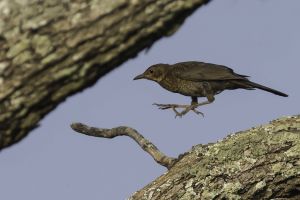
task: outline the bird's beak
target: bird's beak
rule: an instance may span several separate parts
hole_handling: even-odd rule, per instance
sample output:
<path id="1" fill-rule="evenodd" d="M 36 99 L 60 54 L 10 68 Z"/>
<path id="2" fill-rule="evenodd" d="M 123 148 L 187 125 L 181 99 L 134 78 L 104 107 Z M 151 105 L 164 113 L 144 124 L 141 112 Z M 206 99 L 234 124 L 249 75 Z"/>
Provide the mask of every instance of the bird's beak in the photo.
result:
<path id="1" fill-rule="evenodd" d="M 132 80 L 136 80 L 145 78 L 144 74 L 141 74 L 137 76 Z"/>

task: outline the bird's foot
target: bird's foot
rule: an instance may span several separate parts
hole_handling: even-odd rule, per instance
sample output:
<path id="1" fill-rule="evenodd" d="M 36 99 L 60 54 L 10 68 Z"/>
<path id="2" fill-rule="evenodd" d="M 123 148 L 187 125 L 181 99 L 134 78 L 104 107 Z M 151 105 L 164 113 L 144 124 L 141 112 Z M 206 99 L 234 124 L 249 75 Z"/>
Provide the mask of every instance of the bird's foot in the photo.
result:
<path id="1" fill-rule="evenodd" d="M 194 113 L 198 115 L 201 114 L 204 118 L 204 114 L 201 112 L 195 109 L 199 106 L 197 104 L 193 105 L 194 104 L 190 105 L 186 105 L 170 104 L 160 104 L 154 103 L 153 105 L 159 106 L 158 107 L 158 108 L 163 110 L 168 109 L 172 109 L 175 113 L 175 119 L 177 116 L 181 117 L 188 113 L 189 111 L 193 111 Z M 184 110 L 180 112 L 177 111 L 176 108 L 184 108 Z"/>
<path id="2" fill-rule="evenodd" d="M 175 115 L 176 113 L 175 118 L 178 116 L 182 117 L 183 115 L 182 113 L 177 111 L 176 108 L 186 108 L 186 105 L 170 104 L 160 104 L 154 103 L 153 105 L 159 106 L 157 107 L 162 110 L 168 109 L 172 109 L 175 113 Z"/>
<path id="3" fill-rule="evenodd" d="M 201 112 L 196 109 L 198 106 L 197 104 L 193 105 L 187 105 L 185 109 L 174 117 L 176 118 L 177 116 L 181 117 L 186 114 L 190 111 L 192 111 L 196 114 L 198 115 L 201 114 L 204 118 L 204 113 Z"/>

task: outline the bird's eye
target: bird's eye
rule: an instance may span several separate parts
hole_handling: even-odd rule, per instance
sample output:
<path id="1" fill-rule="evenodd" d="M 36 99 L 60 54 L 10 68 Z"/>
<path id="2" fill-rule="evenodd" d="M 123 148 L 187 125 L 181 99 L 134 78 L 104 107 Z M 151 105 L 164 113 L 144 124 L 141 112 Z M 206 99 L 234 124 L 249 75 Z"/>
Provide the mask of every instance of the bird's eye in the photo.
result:
<path id="1" fill-rule="evenodd" d="M 149 71 L 152 75 L 153 71 L 153 70 L 149 70 Z"/>

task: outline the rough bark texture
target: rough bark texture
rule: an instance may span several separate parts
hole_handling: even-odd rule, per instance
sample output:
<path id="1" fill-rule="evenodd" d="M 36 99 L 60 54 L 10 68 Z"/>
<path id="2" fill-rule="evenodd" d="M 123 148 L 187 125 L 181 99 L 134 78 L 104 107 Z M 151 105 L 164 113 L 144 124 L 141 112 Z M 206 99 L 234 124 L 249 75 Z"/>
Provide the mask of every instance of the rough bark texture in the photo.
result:
<path id="1" fill-rule="evenodd" d="M 273 121 L 269 124 L 231 135 L 224 139 L 214 144 L 204 145 L 198 145 L 192 148 L 192 150 L 181 156 L 180 160 L 165 174 L 155 180 L 144 188 L 133 195 L 129 200 L 175 200 L 179 199 L 184 200 L 199 199 L 203 200 L 222 199 L 251 199 L 255 200 L 262 199 L 300 199 L 300 114 L 299 116 L 289 117 L 279 119 Z"/>
<path id="2" fill-rule="evenodd" d="M 188 15 L 196 9 L 210 0 L 68 0 L 1 0 L 0 5 L 0 150 L 18 141 L 28 134 L 30 130 L 34 128 L 43 117 L 69 96 L 95 83 L 97 79 L 138 53 L 145 48 L 150 47 L 158 38 L 173 34 Z"/>

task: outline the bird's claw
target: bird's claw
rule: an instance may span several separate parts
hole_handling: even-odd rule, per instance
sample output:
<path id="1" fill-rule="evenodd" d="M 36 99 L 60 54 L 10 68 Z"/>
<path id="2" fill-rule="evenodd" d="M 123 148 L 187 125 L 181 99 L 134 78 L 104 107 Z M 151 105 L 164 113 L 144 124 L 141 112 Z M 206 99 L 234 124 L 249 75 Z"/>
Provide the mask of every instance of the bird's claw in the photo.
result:
<path id="1" fill-rule="evenodd" d="M 152 104 L 158 106 L 159 109 L 163 110 L 172 108 L 175 109 L 176 105 L 174 104 L 160 104 L 154 103 Z"/>
<path id="2" fill-rule="evenodd" d="M 187 108 L 181 112 L 178 112 L 176 109 L 175 114 L 176 112 L 175 119 L 178 115 L 180 118 L 186 114 L 190 111 L 192 111 L 196 114 L 198 115 L 201 114 L 204 118 L 204 114 L 201 112 L 197 110 L 195 109 L 197 108 L 191 108 L 189 107 Z M 174 108 L 173 110 L 175 110 Z"/>
<path id="3" fill-rule="evenodd" d="M 169 104 L 160 104 L 154 103 L 153 105 L 159 106 L 157 107 L 162 110 L 169 109 L 171 109 L 172 107 L 172 109 L 175 113 L 175 118 L 180 117 L 180 118 L 186 114 L 190 111 L 192 110 L 195 114 L 199 115 L 200 113 L 204 118 L 204 114 L 201 112 L 197 110 L 196 111 L 197 106 L 191 105 L 185 105 Z M 179 112 L 175 109 L 178 108 L 186 108 L 181 112 Z"/>
<path id="4" fill-rule="evenodd" d="M 197 108 L 192 109 L 192 110 L 195 114 L 199 115 L 199 114 L 203 116 L 201 117 L 204 117 L 204 113 L 203 113 L 199 111 L 195 109 Z"/>
<path id="5" fill-rule="evenodd" d="M 181 118 L 183 117 L 181 116 L 185 115 L 181 113 L 183 112 L 178 112 L 174 107 L 173 110 L 175 113 L 175 118 L 177 118 L 177 116 Z"/>

